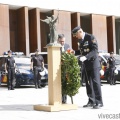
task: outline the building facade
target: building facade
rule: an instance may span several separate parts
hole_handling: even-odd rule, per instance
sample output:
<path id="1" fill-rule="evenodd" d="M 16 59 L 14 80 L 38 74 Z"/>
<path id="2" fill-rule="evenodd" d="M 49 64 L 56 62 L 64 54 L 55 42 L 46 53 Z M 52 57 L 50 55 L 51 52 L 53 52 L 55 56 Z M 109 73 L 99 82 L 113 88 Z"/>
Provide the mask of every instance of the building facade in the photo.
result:
<path id="1" fill-rule="evenodd" d="M 0 55 L 2 55 L 4 51 L 6 51 L 10 49 L 13 51 L 19 51 L 23 52 L 27 55 L 29 55 L 29 53 L 34 52 L 36 48 L 40 49 L 41 52 L 46 52 L 47 50 L 45 47 L 48 42 L 49 44 L 49 28 L 48 24 L 42 22 L 40 19 L 45 19 L 47 15 L 48 16 L 54 15 L 57 16 L 59 12 L 59 19 L 57 23 L 57 32 L 65 34 L 66 38 L 66 42 L 71 45 L 71 46 L 74 50 L 78 50 L 77 41 L 72 37 L 71 32 L 71 30 L 75 27 L 79 25 L 83 28 L 84 31 L 95 35 L 99 45 L 99 50 L 110 52 L 113 51 L 118 54 L 120 54 L 120 34 L 119 36 L 120 28 L 120 19 L 119 21 L 120 16 L 119 12 L 115 12 L 120 9 L 119 5 L 120 1 L 113 2 L 110 4 L 107 3 L 108 0 L 104 1 L 105 0 L 98 1 L 100 0 L 94 0 L 91 2 L 88 0 L 80 1 L 82 0 L 77 0 L 72 2 L 70 1 L 69 3 L 62 0 L 55 1 L 43 0 L 38 0 L 34 1 L 30 0 L 19 0 L 15 2 L 14 0 L 0 0 Z M 116 5 L 114 9 L 112 8 L 113 4 Z"/>

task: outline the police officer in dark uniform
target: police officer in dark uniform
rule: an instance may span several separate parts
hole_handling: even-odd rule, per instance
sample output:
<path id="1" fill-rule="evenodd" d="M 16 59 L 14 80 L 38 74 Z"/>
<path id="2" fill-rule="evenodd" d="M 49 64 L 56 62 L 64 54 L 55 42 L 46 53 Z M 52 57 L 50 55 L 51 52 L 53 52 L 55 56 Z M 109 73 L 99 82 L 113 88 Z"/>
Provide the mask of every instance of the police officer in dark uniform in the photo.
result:
<path id="1" fill-rule="evenodd" d="M 8 56 L 5 60 L 5 70 L 8 74 L 8 90 L 14 90 L 15 84 L 15 61 L 13 57 L 10 55 L 12 55 L 12 51 L 10 49 L 8 52 Z"/>
<path id="2" fill-rule="evenodd" d="M 110 56 L 107 61 L 109 71 L 109 75 L 110 85 L 115 85 L 115 81 L 116 82 L 114 73 L 115 67 L 115 59 L 113 55 L 115 53 L 111 52 L 110 51 Z"/>
<path id="3" fill-rule="evenodd" d="M 84 65 L 86 80 L 85 78 L 86 86 L 87 93 L 89 100 L 88 98 L 88 103 L 82 107 L 93 107 L 94 109 L 98 109 L 103 106 L 102 96 L 101 91 L 100 74 L 99 72 L 100 68 L 100 63 L 98 57 L 98 45 L 95 37 L 92 35 L 84 32 L 80 26 L 76 27 L 72 30 L 72 32 L 73 36 L 77 38 L 79 43 L 79 50 L 74 52 L 76 55 L 80 55 L 83 57 L 80 57 L 80 61 L 82 61 Z"/>
<path id="4" fill-rule="evenodd" d="M 35 52 L 35 54 L 36 55 L 32 56 L 31 61 L 31 70 L 35 71 L 34 72 L 34 78 L 35 86 L 36 90 L 37 88 L 41 88 L 41 77 L 39 73 L 40 71 L 41 73 L 44 69 L 44 60 L 42 56 L 40 54 L 39 56 L 39 52 L 38 48 Z"/>

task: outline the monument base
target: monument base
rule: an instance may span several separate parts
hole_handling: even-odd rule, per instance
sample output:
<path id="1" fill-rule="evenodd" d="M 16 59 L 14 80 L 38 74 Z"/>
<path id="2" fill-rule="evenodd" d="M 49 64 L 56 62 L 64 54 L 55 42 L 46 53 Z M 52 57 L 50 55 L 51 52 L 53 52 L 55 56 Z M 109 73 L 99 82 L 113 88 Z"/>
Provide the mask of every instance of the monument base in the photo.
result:
<path id="1" fill-rule="evenodd" d="M 74 110 L 78 109 L 78 106 L 74 104 L 62 104 L 60 105 L 34 105 L 34 110 L 43 111 L 54 112 L 57 111 L 55 112 L 60 111 L 70 110 Z"/>

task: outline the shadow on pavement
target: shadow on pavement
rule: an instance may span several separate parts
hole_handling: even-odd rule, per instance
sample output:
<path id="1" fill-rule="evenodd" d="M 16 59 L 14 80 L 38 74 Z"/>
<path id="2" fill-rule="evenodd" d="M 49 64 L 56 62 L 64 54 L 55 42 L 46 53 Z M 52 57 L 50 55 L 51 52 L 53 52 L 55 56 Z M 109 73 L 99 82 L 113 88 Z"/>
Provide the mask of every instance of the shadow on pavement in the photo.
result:
<path id="1" fill-rule="evenodd" d="M 34 111 L 33 106 L 34 105 L 23 105 L 19 104 L 21 105 L 0 105 L 0 111 L 10 111 L 8 110 L 13 111 Z"/>

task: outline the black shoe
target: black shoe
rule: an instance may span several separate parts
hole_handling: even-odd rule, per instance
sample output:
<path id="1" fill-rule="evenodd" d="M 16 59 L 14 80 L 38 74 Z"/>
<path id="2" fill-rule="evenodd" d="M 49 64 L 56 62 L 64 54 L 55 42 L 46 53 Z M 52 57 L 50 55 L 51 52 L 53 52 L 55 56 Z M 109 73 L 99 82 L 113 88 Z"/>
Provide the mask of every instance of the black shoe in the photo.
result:
<path id="1" fill-rule="evenodd" d="M 62 104 L 66 104 L 67 102 L 66 101 L 62 101 Z"/>
<path id="2" fill-rule="evenodd" d="M 103 105 L 103 104 L 97 104 L 93 106 L 93 109 L 98 109 L 104 106 Z"/>
<path id="3" fill-rule="evenodd" d="M 14 88 L 11 88 L 11 90 L 14 90 Z"/>
<path id="4" fill-rule="evenodd" d="M 43 87 L 39 85 L 38 88 L 42 89 L 41 88 Z"/>
<path id="5" fill-rule="evenodd" d="M 89 103 L 83 106 L 84 108 L 87 107 L 93 107 L 95 105 L 91 103 Z"/>
<path id="6" fill-rule="evenodd" d="M 35 86 L 36 90 L 38 87 L 36 84 Z"/>
<path id="7" fill-rule="evenodd" d="M 11 90 L 11 88 L 8 88 L 8 90 Z"/>

